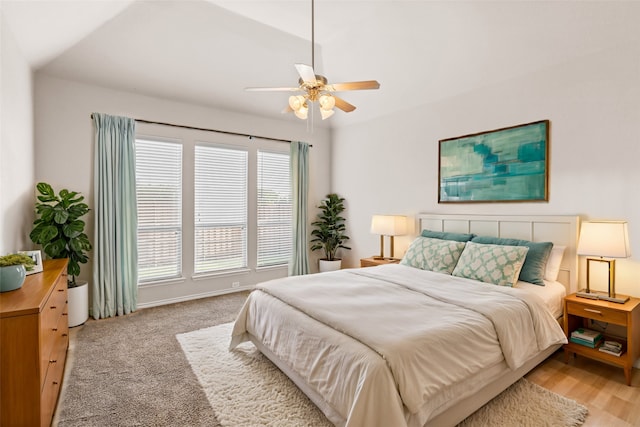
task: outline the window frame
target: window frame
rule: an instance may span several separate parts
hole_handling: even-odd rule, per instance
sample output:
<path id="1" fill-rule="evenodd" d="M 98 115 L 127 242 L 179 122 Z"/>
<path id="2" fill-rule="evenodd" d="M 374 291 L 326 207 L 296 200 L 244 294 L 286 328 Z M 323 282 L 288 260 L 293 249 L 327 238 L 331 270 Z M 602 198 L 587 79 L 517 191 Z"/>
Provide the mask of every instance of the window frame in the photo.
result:
<path id="1" fill-rule="evenodd" d="M 196 140 L 193 145 L 193 215 L 193 257 L 192 261 L 193 273 L 193 277 L 202 277 L 218 275 L 226 275 L 250 271 L 249 249 L 250 247 L 250 229 L 249 215 L 250 207 L 249 203 L 250 183 L 249 179 L 250 173 L 250 152 L 249 147 L 245 147 L 227 144 L 217 143 L 208 141 Z M 245 157 L 244 171 L 245 183 L 244 206 L 245 210 L 244 215 L 244 228 L 241 232 L 244 239 L 241 244 L 243 261 L 243 265 L 224 269 L 203 270 L 199 271 L 197 265 L 198 242 L 197 235 L 197 196 L 196 192 L 197 184 L 197 151 L 199 147 L 206 149 L 211 149 L 230 150 L 244 153 Z"/>
<path id="2" fill-rule="evenodd" d="M 177 247 L 178 251 L 176 259 L 177 267 L 176 274 L 172 275 L 158 276 L 147 279 L 141 279 L 138 273 L 138 286 L 143 287 L 161 283 L 171 283 L 184 280 L 183 272 L 184 240 L 184 156 L 185 148 L 182 139 L 164 137 L 141 134 L 135 134 L 136 152 L 136 190 L 137 212 L 140 205 L 138 178 L 138 165 L 139 155 L 138 148 L 141 141 L 152 143 L 167 144 L 171 144 L 180 147 L 178 163 L 179 165 L 179 180 L 178 187 L 179 191 L 178 198 L 179 196 L 177 215 L 179 225 L 171 228 L 178 231 Z M 138 268 L 140 264 L 140 247 L 139 243 L 140 239 L 140 217 L 138 212 L 138 226 L 136 230 L 138 238 L 138 246 L 136 250 L 138 251 Z M 163 230 L 167 230 L 167 227 L 159 227 Z"/>
<path id="3" fill-rule="evenodd" d="M 289 151 L 270 149 L 256 148 L 256 165 L 255 169 L 256 175 L 256 195 L 255 199 L 256 203 L 256 219 L 255 223 L 256 231 L 256 270 L 272 269 L 276 268 L 287 267 L 290 261 L 293 248 L 292 241 L 293 222 L 292 207 L 293 200 L 292 195 L 292 185 L 290 173 L 291 155 Z M 274 155 L 286 156 L 287 160 L 286 176 L 288 180 L 288 197 L 289 201 L 288 210 L 289 208 L 288 249 L 287 258 L 285 262 L 260 264 L 260 181 L 260 154 L 262 153 Z"/>

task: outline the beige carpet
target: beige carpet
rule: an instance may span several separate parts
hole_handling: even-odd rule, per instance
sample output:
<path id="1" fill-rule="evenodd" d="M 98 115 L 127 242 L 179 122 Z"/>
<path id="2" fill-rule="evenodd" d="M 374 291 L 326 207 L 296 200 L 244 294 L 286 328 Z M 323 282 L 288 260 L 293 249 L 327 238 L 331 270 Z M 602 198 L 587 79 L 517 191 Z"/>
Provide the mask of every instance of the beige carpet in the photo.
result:
<path id="1" fill-rule="evenodd" d="M 311 401 L 283 374 L 250 343 L 243 344 L 241 348 L 232 352 L 228 352 L 231 324 L 222 324 L 176 336 L 220 423 L 223 427 L 252 426 L 332 426 L 329 422 Z M 526 380 L 522 379 L 464 421 L 461 425 L 466 427 L 487 426 L 497 427 L 530 426 L 581 426 L 587 416 L 587 409 L 576 402 L 553 393 Z"/>
<path id="2" fill-rule="evenodd" d="M 118 427 L 143 426 L 216 427 L 220 426 L 215 414 L 176 339 L 178 334 L 229 322 L 235 318 L 248 293 L 243 292 L 139 310 L 129 315 L 100 320 L 89 320 L 85 325 L 71 330 L 71 356 L 67 367 L 53 427 Z"/>

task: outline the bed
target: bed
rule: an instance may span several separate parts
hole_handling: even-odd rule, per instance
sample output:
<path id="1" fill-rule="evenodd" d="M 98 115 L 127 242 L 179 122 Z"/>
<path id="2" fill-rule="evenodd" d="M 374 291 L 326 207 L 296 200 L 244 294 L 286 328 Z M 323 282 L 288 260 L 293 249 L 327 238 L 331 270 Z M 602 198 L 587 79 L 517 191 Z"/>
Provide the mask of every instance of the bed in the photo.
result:
<path id="1" fill-rule="evenodd" d="M 230 349 L 248 339 L 288 376 L 320 409 L 337 426 L 397 426 L 454 425 L 486 403 L 558 349 L 567 340 L 559 325 L 562 297 L 577 287 L 577 261 L 575 250 L 579 222 L 576 216 L 520 216 L 419 214 L 417 220 L 417 231 L 429 230 L 441 237 L 417 237 L 401 264 L 292 277 L 259 284 L 246 301 L 234 324 Z M 508 238 L 531 242 L 549 242 L 564 249 L 553 280 L 544 279 L 544 286 L 519 281 L 517 268 L 514 286 L 498 286 L 475 280 L 473 275 L 492 263 L 475 264 L 478 255 L 489 250 L 515 259 L 514 265 L 525 258 L 528 250 L 509 245 L 451 241 L 446 237 L 463 234 L 487 236 L 490 241 Z M 418 268 L 412 257 L 418 244 L 451 248 L 457 255 L 452 263 L 448 254 L 442 268 Z M 500 271 L 509 280 L 509 262 Z"/>

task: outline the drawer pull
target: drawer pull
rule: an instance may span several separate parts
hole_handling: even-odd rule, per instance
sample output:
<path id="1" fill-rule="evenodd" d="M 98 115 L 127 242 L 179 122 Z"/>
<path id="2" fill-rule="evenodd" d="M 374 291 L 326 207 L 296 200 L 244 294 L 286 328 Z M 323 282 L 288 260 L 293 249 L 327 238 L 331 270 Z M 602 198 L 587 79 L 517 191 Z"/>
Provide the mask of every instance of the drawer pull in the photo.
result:
<path id="1" fill-rule="evenodd" d="M 61 335 L 63 336 L 61 337 L 66 337 L 69 335 L 65 333 Z"/>
<path id="2" fill-rule="evenodd" d="M 53 381 L 53 384 L 54 386 L 59 384 L 58 383 L 57 381 Z"/>
<path id="3" fill-rule="evenodd" d="M 63 316 L 67 316 L 69 314 L 65 312 L 62 313 Z"/>
<path id="4" fill-rule="evenodd" d="M 58 289 L 58 292 L 64 292 L 64 289 Z"/>
<path id="5" fill-rule="evenodd" d="M 584 312 L 585 311 L 597 314 L 602 314 L 602 312 L 598 310 L 586 308 L 584 308 Z"/>
<path id="6" fill-rule="evenodd" d="M 50 308 L 54 310 L 57 309 L 57 306 L 51 306 Z"/>
<path id="7" fill-rule="evenodd" d="M 52 331 L 56 332 L 58 329 L 56 328 L 52 328 Z"/>
<path id="8" fill-rule="evenodd" d="M 49 363 L 54 364 L 52 363 L 57 363 L 57 360 L 50 360 Z"/>

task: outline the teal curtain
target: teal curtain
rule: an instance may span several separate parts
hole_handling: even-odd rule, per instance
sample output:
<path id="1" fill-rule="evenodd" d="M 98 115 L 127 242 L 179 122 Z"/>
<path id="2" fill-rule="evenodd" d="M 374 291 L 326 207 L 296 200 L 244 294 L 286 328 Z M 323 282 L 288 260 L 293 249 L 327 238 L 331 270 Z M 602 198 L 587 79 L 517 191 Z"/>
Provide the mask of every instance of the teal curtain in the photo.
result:
<path id="1" fill-rule="evenodd" d="M 135 119 L 93 113 L 95 129 L 94 194 L 95 235 L 94 240 L 94 276 L 92 286 L 91 315 L 97 319 L 127 314 L 136 310 L 138 293 L 137 282 L 137 223 L 135 161 Z"/>
<path id="2" fill-rule="evenodd" d="M 293 213 L 292 217 L 293 239 L 293 243 L 292 258 L 289 263 L 289 276 L 309 274 L 309 268 L 308 246 L 307 227 L 307 207 L 308 201 L 309 145 L 303 142 L 293 141 L 290 146 L 290 173 L 292 188 L 292 205 Z"/>

